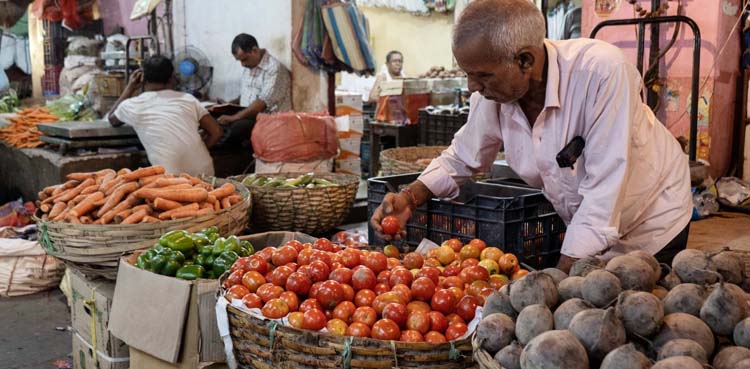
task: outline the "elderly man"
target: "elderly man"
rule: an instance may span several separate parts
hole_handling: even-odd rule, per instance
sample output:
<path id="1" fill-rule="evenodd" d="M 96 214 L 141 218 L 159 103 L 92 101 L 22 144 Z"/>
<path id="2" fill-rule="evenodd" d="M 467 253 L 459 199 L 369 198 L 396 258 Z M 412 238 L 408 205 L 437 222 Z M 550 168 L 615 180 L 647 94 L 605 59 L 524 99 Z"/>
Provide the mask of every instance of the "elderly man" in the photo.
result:
<path id="1" fill-rule="evenodd" d="M 686 245 L 692 209 L 688 161 L 677 141 L 641 100 L 642 78 L 618 48 L 604 42 L 590 39 L 559 41 L 545 40 L 545 24 L 541 12 L 528 0 L 478 0 L 468 5 L 455 27 L 451 46 L 459 65 L 468 75 L 471 98 L 471 109 L 467 124 L 457 132 L 451 146 L 422 173 L 419 179 L 397 194 L 389 194 L 373 215 L 370 223 L 380 237 L 389 240 L 379 224 L 384 215 L 395 214 L 403 226 L 415 208 L 432 197 L 451 198 L 458 194 L 459 184 L 475 173 L 489 169 L 500 147 L 504 145 L 507 162 L 527 183 L 541 188 L 558 213 L 568 225 L 558 267 L 567 271 L 575 259 L 602 254 L 606 258 L 636 250 L 648 251 L 662 261 L 668 261 Z M 557 160 L 558 153 L 567 154 L 567 160 Z"/>
<path id="2" fill-rule="evenodd" d="M 403 56 L 401 52 L 396 50 L 392 50 L 386 56 L 386 63 L 382 68 L 380 72 L 377 76 L 370 93 L 369 98 L 369 102 L 377 102 L 380 94 L 381 84 L 384 81 L 391 81 L 394 79 L 407 77 L 406 76 L 403 70 Z"/>

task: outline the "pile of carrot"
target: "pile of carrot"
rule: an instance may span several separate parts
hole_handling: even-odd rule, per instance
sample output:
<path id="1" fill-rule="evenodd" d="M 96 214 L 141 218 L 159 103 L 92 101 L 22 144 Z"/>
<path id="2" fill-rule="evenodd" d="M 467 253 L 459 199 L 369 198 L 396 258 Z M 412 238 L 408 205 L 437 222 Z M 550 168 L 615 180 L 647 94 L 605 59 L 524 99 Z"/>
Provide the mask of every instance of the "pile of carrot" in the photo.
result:
<path id="1" fill-rule="evenodd" d="M 22 148 L 34 148 L 44 144 L 38 139 L 41 134 L 36 126 L 41 123 L 50 123 L 58 121 L 60 118 L 50 113 L 46 108 L 35 107 L 22 110 L 17 112 L 17 116 L 8 119 L 10 123 L 7 127 L 0 128 L 0 139 L 15 147 Z"/>
<path id="2" fill-rule="evenodd" d="M 38 207 L 44 213 L 43 218 L 54 222 L 66 222 L 78 224 L 130 224 L 156 222 L 212 214 L 242 201 L 243 197 L 237 193 L 234 185 L 226 183 L 217 188 L 198 178 L 185 174 L 178 175 L 166 174 L 163 166 L 152 166 L 135 170 L 123 169 L 117 172 L 111 169 L 87 173 L 74 173 L 67 175 L 68 182 L 45 188 L 39 193 Z"/>

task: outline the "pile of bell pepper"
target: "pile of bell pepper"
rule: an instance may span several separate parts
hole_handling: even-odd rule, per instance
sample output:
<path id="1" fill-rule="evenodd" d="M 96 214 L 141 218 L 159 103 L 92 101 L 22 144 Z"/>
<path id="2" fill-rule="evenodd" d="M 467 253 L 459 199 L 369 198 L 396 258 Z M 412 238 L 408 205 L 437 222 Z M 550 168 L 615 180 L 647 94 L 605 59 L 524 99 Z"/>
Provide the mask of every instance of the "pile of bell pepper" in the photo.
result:
<path id="1" fill-rule="evenodd" d="M 157 244 L 138 256 L 136 264 L 138 268 L 150 271 L 158 274 L 175 277 L 186 280 L 205 279 L 218 279 L 226 270 L 227 272 L 238 258 L 252 255 L 254 251 L 253 245 L 247 241 L 241 241 L 237 236 L 221 237 L 217 227 L 209 227 L 193 234 L 183 230 L 177 230 L 166 233 L 159 240 Z"/>

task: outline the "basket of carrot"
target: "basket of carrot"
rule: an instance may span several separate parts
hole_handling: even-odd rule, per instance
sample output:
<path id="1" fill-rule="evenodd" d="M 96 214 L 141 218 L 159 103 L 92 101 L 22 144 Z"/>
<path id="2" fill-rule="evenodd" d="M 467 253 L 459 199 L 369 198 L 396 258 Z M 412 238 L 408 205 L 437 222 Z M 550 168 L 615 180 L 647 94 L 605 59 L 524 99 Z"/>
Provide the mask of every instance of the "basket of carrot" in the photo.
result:
<path id="1" fill-rule="evenodd" d="M 247 227 L 252 202 L 250 192 L 239 182 L 219 178 L 203 179 L 184 174 L 179 175 L 167 174 L 162 166 L 153 166 L 132 171 L 125 169 L 116 172 L 110 169 L 87 173 L 74 173 L 67 175 L 67 182 L 43 189 L 38 195 L 36 219 L 39 225 L 39 240 L 49 254 L 59 258 L 88 275 L 115 279 L 119 259 L 122 254 L 153 246 L 162 234 L 174 230 L 184 230 L 192 232 L 214 226 L 225 236 L 239 233 Z"/>
<path id="2" fill-rule="evenodd" d="M 16 113 L 16 116 L 8 118 L 10 124 L 4 128 L 0 128 L 0 139 L 10 145 L 19 148 L 34 148 L 44 144 L 38 139 L 41 134 L 37 127 L 38 124 L 55 122 L 59 120 L 57 116 L 49 113 L 49 109 L 36 107 L 22 110 Z"/>

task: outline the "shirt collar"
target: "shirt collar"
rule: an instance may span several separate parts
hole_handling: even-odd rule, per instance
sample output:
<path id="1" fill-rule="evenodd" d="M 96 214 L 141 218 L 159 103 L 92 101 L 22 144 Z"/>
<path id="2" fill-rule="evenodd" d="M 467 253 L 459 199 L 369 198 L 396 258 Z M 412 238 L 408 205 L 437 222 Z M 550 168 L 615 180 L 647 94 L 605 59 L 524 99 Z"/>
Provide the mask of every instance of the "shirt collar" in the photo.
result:
<path id="1" fill-rule="evenodd" d="M 252 68 L 248 68 L 248 69 L 253 70 L 259 69 L 260 70 L 266 70 L 268 66 L 270 63 L 270 56 L 267 50 L 266 50 L 263 55 L 260 62 L 259 63 L 256 67 Z"/>
<path id="2" fill-rule="evenodd" d="M 545 39 L 544 42 L 547 53 L 547 80 L 546 87 L 545 104 L 544 109 L 554 107 L 559 108 L 560 106 L 559 92 L 560 72 L 557 55 L 558 56 L 555 46 L 550 40 Z"/>

